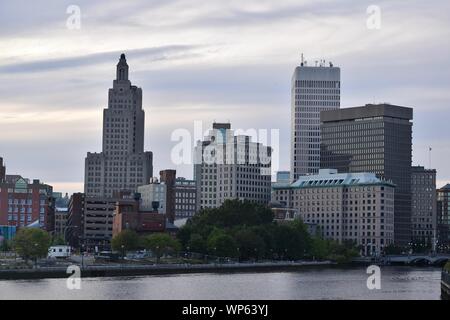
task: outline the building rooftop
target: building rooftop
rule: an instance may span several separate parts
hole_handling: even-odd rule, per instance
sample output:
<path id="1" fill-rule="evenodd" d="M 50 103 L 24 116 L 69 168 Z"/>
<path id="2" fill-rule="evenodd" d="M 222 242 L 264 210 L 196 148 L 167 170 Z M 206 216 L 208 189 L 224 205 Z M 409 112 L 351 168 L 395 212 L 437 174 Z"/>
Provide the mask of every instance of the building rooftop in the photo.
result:
<path id="1" fill-rule="evenodd" d="M 395 187 L 395 186 L 392 182 L 380 179 L 373 173 L 338 173 L 336 169 L 320 169 L 318 175 L 302 176 L 292 184 L 278 184 L 273 186 L 274 189 L 297 188 L 326 187 L 344 186 L 375 185 L 383 184 Z"/>
<path id="2" fill-rule="evenodd" d="M 321 122 L 330 122 L 351 120 L 364 118 L 383 117 L 383 116 L 388 117 L 409 120 L 413 120 L 413 109 L 411 108 L 393 105 L 385 103 L 383 104 L 368 104 L 364 106 L 358 107 L 345 108 L 341 109 L 325 111 L 321 112 L 320 117 Z"/>
<path id="3" fill-rule="evenodd" d="M 450 184 L 446 184 L 446 185 L 439 189 L 440 190 L 450 190 Z"/>

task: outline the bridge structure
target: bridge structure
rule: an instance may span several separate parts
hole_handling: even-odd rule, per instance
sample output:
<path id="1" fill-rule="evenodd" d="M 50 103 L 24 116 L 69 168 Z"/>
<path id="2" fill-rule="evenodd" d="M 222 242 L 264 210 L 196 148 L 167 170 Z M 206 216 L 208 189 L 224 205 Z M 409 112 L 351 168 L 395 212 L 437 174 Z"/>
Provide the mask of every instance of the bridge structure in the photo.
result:
<path id="1" fill-rule="evenodd" d="M 450 254 L 442 254 L 430 255 L 422 254 L 424 255 L 416 254 L 412 254 L 410 255 L 386 255 L 381 259 L 384 263 L 389 264 L 394 264 L 417 265 L 428 265 L 443 266 L 448 261 L 450 261 Z"/>

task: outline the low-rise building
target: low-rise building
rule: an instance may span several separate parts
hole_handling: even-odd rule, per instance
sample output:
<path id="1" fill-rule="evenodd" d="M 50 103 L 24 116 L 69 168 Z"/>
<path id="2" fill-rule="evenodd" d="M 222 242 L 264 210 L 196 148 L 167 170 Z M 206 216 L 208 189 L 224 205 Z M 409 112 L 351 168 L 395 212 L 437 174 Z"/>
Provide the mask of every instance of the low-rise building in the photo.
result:
<path id="1" fill-rule="evenodd" d="M 321 169 L 318 175 L 304 176 L 292 184 L 275 186 L 272 201 L 279 203 L 288 208 L 296 209 L 301 219 L 308 224 L 316 224 L 320 229 L 324 238 L 332 239 L 341 243 L 352 242 L 361 248 L 361 252 L 366 255 L 373 255 L 382 253 L 385 247 L 393 243 L 394 239 L 394 195 L 395 185 L 379 178 L 373 173 L 339 173 L 333 169 Z"/>
<path id="2" fill-rule="evenodd" d="M 137 190 L 140 195 L 141 201 L 140 205 L 142 210 L 147 211 L 152 211 L 156 205 L 157 211 L 161 214 L 166 214 L 167 185 L 164 183 L 160 183 L 157 178 L 152 178 L 149 184 L 137 187 Z"/>
<path id="3" fill-rule="evenodd" d="M 73 247 L 78 248 L 82 245 L 81 241 L 80 241 L 84 232 L 84 209 L 85 193 L 74 193 L 70 198 L 68 206 L 67 229 L 65 233 L 65 241 Z"/>
<path id="4" fill-rule="evenodd" d="M 31 181 L 18 175 L 6 175 L 0 185 L 0 225 L 22 227 L 24 227 L 33 223 L 37 223 L 41 229 L 51 232 L 54 230 L 55 201 L 52 196 L 53 190 L 52 186 L 42 183 L 37 179 Z"/>
<path id="5" fill-rule="evenodd" d="M 67 229 L 68 209 L 69 208 L 58 208 L 58 206 L 55 210 L 55 220 L 54 235 L 56 236 L 63 237 L 65 240 L 65 233 Z"/>
<path id="6" fill-rule="evenodd" d="M 166 214 L 160 214 L 157 210 L 149 211 L 142 211 L 140 208 L 140 203 L 139 198 L 135 199 L 121 200 L 117 202 L 113 220 L 113 230 L 112 235 L 113 237 L 124 230 L 132 230 L 140 234 L 148 234 L 158 232 L 165 232 L 166 228 Z"/>

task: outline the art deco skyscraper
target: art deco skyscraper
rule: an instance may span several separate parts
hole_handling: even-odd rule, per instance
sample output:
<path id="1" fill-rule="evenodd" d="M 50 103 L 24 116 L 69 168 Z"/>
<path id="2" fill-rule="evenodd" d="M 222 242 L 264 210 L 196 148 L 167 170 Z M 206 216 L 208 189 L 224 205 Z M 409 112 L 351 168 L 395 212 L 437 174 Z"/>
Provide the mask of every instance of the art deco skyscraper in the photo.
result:
<path id="1" fill-rule="evenodd" d="M 153 173 L 151 152 L 144 152 L 144 131 L 145 113 L 142 107 L 142 89 L 132 85 L 128 78 L 129 70 L 125 55 L 123 53 L 117 66 L 116 77 L 113 83 L 113 88 L 109 89 L 108 108 L 103 111 L 103 149 L 101 153 L 88 153 L 85 162 L 85 182 L 84 189 L 86 196 L 105 197 L 112 197 L 117 192 L 124 190 L 135 191 L 138 186 L 149 183 Z"/>
<path id="2" fill-rule="evenodd" d="M 315 67 L 308 66 L 302 61 L 301 65 L 296 68 L 292 77 L 291 136 L 291 180 L 295 182 L 301 175 L 317 174 L 320 166 L 320 112 L 327 110 L 340 109 L 340 68 L 334 67 L 331 63 L 327 67 L 323 61 Z"/>

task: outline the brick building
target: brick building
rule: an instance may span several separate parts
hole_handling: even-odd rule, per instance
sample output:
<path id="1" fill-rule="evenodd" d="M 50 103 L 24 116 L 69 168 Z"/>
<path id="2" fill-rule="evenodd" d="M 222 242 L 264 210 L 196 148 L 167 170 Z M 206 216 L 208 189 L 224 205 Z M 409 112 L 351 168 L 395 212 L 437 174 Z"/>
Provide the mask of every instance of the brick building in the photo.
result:
<path id="1" fill-rule="evenodd" d="M 36 179 L 31 181 L 18 175 L 4 175 L 3 182 L 0 183 L 0 225 L 22 227 L 26 226 L 34 222 L 38 221 L 41 228 L 49 232 L 54 231 L 54 224 L 55 204 L 52 195 L 53 190 L 52 186 L 45 184 Z"/>

